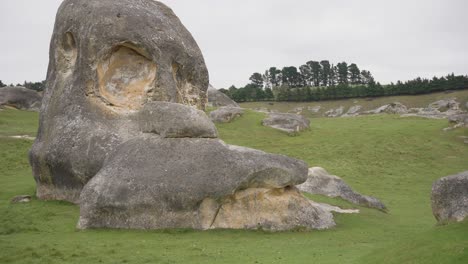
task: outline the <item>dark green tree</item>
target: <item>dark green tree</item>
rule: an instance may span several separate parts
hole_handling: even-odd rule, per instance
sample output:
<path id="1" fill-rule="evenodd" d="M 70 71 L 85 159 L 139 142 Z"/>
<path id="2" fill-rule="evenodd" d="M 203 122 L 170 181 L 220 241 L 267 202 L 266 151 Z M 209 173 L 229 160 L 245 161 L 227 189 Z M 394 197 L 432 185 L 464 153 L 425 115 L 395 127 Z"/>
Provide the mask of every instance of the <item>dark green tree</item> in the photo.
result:
<path id="1" fill-rule="evenodd" d="M 276 87 L 280 86 L 281 82 L 281 70 L 280 70 L 275 67 L 270 67 L 270 68 L 268 71 L 269 82 L 271 83 L 272 87 Z"/>
<path id="2" fill-rule="evenodd" d="M 354 85 L 361 84 L 360 76 L 361 72 L 357 65 L 354 63 L 353 63 L 348 66 L 349 80 L 349 82 Z"/>
<path id="3" fill-rule="evenodd" d="M 321 68 L 321 82 L 323 86 L 328 86 L 331 73 L 331 66 L 329 61 L 327 60 L 323 60 L 320 62 Z"/>
<path id="4" fill-rule="evenodd" d="M 305 86 L 310 86 L 311 84 L 312 76 L 311 67 L 310 69 L 309 65 L 305 64 L 306 65 L 302 65 L 299 67 L 304 83 Z"/>
<path id="5" fill-rule="evenodd" d="M 0 79 L 0 87 L 6 87 L 6 83 L 5 85 Z"/>
<path id="6" fill-rule="evenodd" d="M 342 62 L 337 64 L 337 76 L 338 84 L 348 84 L 348 66 L 346 62 Z"/>
<path id="7" fill-rule="evenodd" d="M 257 73 L 253 73 L 249 79 L 251 82 L 251 84 L 258 88 L 263 88 L 263 84 L 264 82 L 263 77 L 260 73 L 256 72 Z"/>
<path id="8" fill-rule="evenodd" d="M 320 78 L 321 74 L 321 66 L 319 62 L 315 61 L 310 61 L 306 64 L 310 67 L 312 75 L 312 79 L 311 81 L 314 86 L 320 86 L 320 82 L 321 82 Z"/>

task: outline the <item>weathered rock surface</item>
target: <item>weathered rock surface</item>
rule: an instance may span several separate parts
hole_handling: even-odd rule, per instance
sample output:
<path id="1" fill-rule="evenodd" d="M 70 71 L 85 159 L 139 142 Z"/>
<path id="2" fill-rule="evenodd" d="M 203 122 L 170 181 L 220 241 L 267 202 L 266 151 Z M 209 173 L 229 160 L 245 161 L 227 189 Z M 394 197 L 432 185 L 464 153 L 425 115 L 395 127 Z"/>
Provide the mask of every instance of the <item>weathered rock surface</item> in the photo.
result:
<path id="1" fill-rule="evenodd" d="M 30 160 L 37 186 L 37 196 L 41 199 L 66 200 L 80 204 L 79 228 L 136 228 L 147 229 L 170 228 L 261 228 L 275 231 L 303 227 L 307 229 L 322 229 L 334 226 L 333 216 L 330 212 L 314 205 L 294 187 L 307 179 L 307 165 L 299 160 L 245 148 L 227 145 L 218 139 L 214 125 L 204 112 L 208 82 L 208 74 L 201 52 L 190 34 L 171 10 L 163 4 L 152 0 L 65 0 L 59 9 L 52 39 L 46 92 L 40 115 L 40 126 L 37 138 L 30 152 Z"/>
<path id="2" fill-rule="evenodd" d="M 16 196 L 11 199 L 11 203 L 15 204 L 16 203 L 29 203 L 31 201 L 32 197 L 29 195 L 20 195 Z"/>
<path id="3" fill-rule="evenodd" d="M 351 107 L 350 107 L 347 112 L 343 115 L 341 116 L 344 117 L 352 117 L 360 115 L 359 114 L 359 112 L 362 108 L 363 107 L 359 105 L 355 105 Z"/>
<path id="4" fill-rule="evenodd" d="M 425 108 L 411 108 L 407 114 L 401 115 L 404 117 L 409 117 L 413 116 L 426 118 L 437 119 L 444 119 L 448 118 L 450 122 L 450 120 L 457 120 L 459 116 L 464 115 L 462 114 L 467 113 L 460 109 L 460 103 L 456 101 L 456 98 L 452 98 L 448 99 L 445 99 L 434 102 L 430 104 Z M 463 126 L 463 124 L 460 125 Z"/>
<path id="5" fill-rule="evenodd" d="M 208 83 L 208 74 L 201 51 L 193 38 L 172 11 L 162 3 L 146 0 L 139 1 L 129 0 L 93 0 L 87 1 L 65 0 L 59 9 L 51 42 L 50 59 L 47 81 L 40 118 L 40 126 L 36 140 L 30 153 L 30 160 L 37 185 L 37 196 L 42 199 L 65 200 L 77 203 L 83 187 L 101 168 L 106 157 L 115 150 L 118 145 L 142 132 L 138 120 L 140 111 L 151 112 L 148 107 L 143 109 L 147 102 L 160 101 L 182 104 L 204 110 Z M 152 113 L 157 118 L 175 119 L 171 124 L 186 122 L 177 120 L 177 116 L 166 116 L 162 113 L 156 114 L 162 108 L 156 108 Z M 173 131 L 161 131 L 170 135 Z"/>
<path id="6" fill-rule="evenodd" d="M 303 226 L 307 228 L 326 228 L 335 225 L 330 215 L 312 206 L 308 200 L 288 186 L 293 186 L 304 181 L 306 177 L 307 168 L 305 163 L 288 157 L 269 154 L 260 151 L 239 147 L 226 145 L 221 141 L 213 139 L 163 139 L 153 136 L 140 136 L 125 143 L 111 156 L 98 174 L 86 186 L 81 196 L 81 215 L 79 224 L 80 228 L 112 227 L 117 228 L 171 228 L 182 227 L 199 229 L 218 228 L 256 228 L 260 227 L 271 230 L 285 230 L 297 226 Z"/>
<path id="7" fill-rule="evenodd" d="M 446 177 L 440 179 L 435 182 L 432 187 L 432 210 L 435 217 L 439 223 L 458 222 L 465 220 L 468 216 L 468 171 L 459 174 Z"/>
<path id="8" fill-rule="evenodd" d="M 225 94 L 219 91 L 210 84 L 208 88 L 207 95 L 208 93 L 208 105 L 212 107 L 235 107 L 239 108 L 240 106 L 234 101 Z"/>
<path id="9" fill-rule="evenodd" d="M 244 109 L 237 107 L 221 107 L 216 110 L 211 112 L 210 115 L 211 120 L 216 123 L 228 123 L 239 117 L 241 117 L 244 113 Z"/>
<path id="10" fill-rule="evenodd" d="M 0 89 L 0 106 L 8 106 L 23 110 L 39 111 L 41 107 L 42 96 L 35 91 L 22 87 L 4 87 Z"/>
<path id="11" fill-rule="evenodd" d="M 196 109 L 179 104 L 166 102 L 151 102 L 146 104 L 138 114 L 138 121 L 140 126 L 140 130 L 144 133 L 154 133 L 166 138 L 217 138 L 217 131 L 215 125 L 210 120 L 204 112 Z"/>
<path id="12" fill-rule="evenodd" d="M 330 175 L 325 169 L 319 167 L 309 168 L 308 177 L 306 182 L 302 184 L 297 186 L 299 190 L 309 193 L 314 194 L 324 195 L 330 197 L 339 197 L 352 203 L 363 206 L 367 207 L 374 208 L 384 211 L 386 210 L 386 206 L 376 198 L 360 194 L 356 192 L 339 177 L 334 175 Z"/>
<path id="13" fill-rule="evenodd" d="M 290 133 L 300 132 L 306 129 L 310 128 L 310 120 L 300 115 L 285 113 L 269 113 L 267 117 L 262 122 L 263 125 L 266 126 Z"/>
<path id="14" fill-rule="evenodd" d="M 345 107 L 341 106 L 335 109 L 331 109 L 327 111 L 324 115 L 326 117 L 337 117 L 341 116 L 344 112 L 344 108 Z"/>
<path id="15" fill-rule="evenodd" d="M 313 113 L 317 113 L 321 110 L 321 106 L 316 106 L 312 107 L 308 107 L 308 111 L 312 112 Z"/>
<path id="16" fill-rule="evenodd" d="M 404 114 L 408 113 L 408 110 L 406 106 L 398 102 L 395 102 L 390 104 L 384 105 L 376 109 L 364 112 L 364 114 L 380 114 L 384 113 L 391 114 Z"/>

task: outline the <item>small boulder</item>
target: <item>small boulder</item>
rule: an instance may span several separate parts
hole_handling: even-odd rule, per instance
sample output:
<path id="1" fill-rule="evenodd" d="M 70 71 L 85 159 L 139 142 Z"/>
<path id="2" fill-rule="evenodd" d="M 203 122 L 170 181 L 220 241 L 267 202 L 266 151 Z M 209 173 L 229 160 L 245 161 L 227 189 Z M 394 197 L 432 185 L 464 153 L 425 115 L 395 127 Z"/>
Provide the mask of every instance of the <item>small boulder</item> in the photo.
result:
<path id="1" fill-rule="evenodd" d="M 225 94 L 221 92 L 215 88 L 210 84 L 207 91 L 208 99 L 208 106 L 215 107 L 240 107 L 239 105 Z"/>
<path id="2" fill-rule="evenodd" d="M 228 123 L 239 117 L 241 117 L 244 113 L 244 109 L 237 107 L 220 107 L 220 108 L 210 113 L 210 117 L 213 122 L 218 123 Z"/>
<path id="3" fill-rule="evenodd" d="M 435 109 L 436 109 L 441 112 L 444 112 L 448 110 L 453 110 L 455 111 L 460 110 L 460 103 L 456 101 L 456 98 L 452 98 L 448 99 L 445 99 L 434 102 L 429 105 L 428 108 Z"/>
<path id="4" fill-rule="evenodd" d="M 432 198 L 431 196 L 433 214 L 439 223 L 456 222 L 460 222 L 464 220 L 468 217 L 468 170 L 459 174 L 445 177 L 438 180 L 432 185 Z"/>
<path id="5" fill-rule="evenodd" d="M 299 190 L 307 193 L 314 194 L 324 195 L 332 198 L 339 197 L 345 200 L 355 204 L 371 208 L 374 208 L 382 211 L 386 211 L 386 206 L 382 202 L 377 199 L 373 197 L 367 196 L 356 192 L 339 177 L 334 175 L 329 174 L 325 169 L 319 167 L 309 168 L 308 178 L 306 182 L 302 184 L 297 186 Z"/>
<path id="6" fill-rule="evenodd" d="M 24 87 L 4 87 L 0 89 L 0 106 L 10 106 L 22 110 L 39 111 L 41 107 L 42 96 L 34 90 L 28 89 Z"/>
<path id="7" fill-rule="evenodd" d="M 263 125 L 277 129 L 289 133 L 294 133 L 302 131 L 306 129 L 310 128 L 310 120 L 300 115 L 284 113 L 270 113 L 267 118 L 265 118 L 262 122 Z"/>
<path id="8" fill-rule="evenodd" d="M 29 195 L 18 195 L 20 196 L 16 196 L 11 199 L 11 203 L 29 203 L 31 201 L 32 197 Z"/>

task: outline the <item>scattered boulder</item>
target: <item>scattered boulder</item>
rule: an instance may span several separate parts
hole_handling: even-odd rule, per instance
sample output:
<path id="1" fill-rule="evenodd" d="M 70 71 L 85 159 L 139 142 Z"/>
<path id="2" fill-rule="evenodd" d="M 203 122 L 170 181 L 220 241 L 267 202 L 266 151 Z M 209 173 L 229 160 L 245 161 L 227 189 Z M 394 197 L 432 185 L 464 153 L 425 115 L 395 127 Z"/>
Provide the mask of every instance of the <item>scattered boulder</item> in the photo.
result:
<path id="1" fill-rule="evenodd" d="M 460 222 L 464 220 L 468 217 L 468 170 L 459 174 L 445 177 L 438 180 L 432 185 L 432 195 L 431 199 L 432 203 L 432 210 L 435 217 L 439 223 L 456 222 Z"/>
<path id="2" fill-rule="evenodd" d="M 32 197 L 29 195 L 18 195 L 20 196 L 16 196 L 11 199 L 11 203 L 29 203 L 31 201 Z"/>
<path id="3" fill-rule="evenodd" d="M 244 113 L 244 109 L 237 107 L 221 107 L 216 110 L 211 112 L 210 115 L 211 120 L 216 123 L 228 123 L 239 117 L 241 117 Z"/>
<path id="4" fill-rule="evenodd" d="M 41 107 L 42 96 L 37 92 L 27 88 L 23 87 L 4 87 L 0 89 L 0 107 L 5 106 L 9 106 L 18 109 L 22 110 L 39 111 Z"/>
<path id="5" fill-rule="evenodd" d="M 404 114 L 408 113 L 408 110 L 406 106 L 398 102 L 395 102 L 390 104 L 384 105 L 376 109 L 364 112 L 364 114 L 380 114 L 384 113 L 389 114 Z"/>
<path id="6" fill-rule="evenodd" d="M 210 84 L 207 91 L 208 97 L 208 106 L 215 107 L 234 107 L 239 108 L 240 106 L 228 96 L 215 88 Z"/>
<path id="7" fill-rule="evenodd" d="M 262 125 L 270 127 L 289 133 L 296 133 L 310 128 L 310 120 L 300 115 L 285 113 L 270 113 L 267 118 L 262 121 Z"/>
<path id="8" fill-rule="evenodd" d="M 302 114 L 302 110 L 303 111 L 305 107 L 297 107 L 292 110 L 288 112 L 290 113 L 294 113 L 298 115 Z"/>
<path id="9" fill-rule="evenodd" d="M 464 114 L 465 112 L 461 110 L 460 105 L 456 100 L 456 98 L 449 99 L 445 99 L 441 100 L 431 103 L 428 107 L 424 108 L 411 108 L 407 114 L 401 115 L 404 117 L 408 117 L 413 116 L 434 119 L 444 119 L 448 118 L 450 120 L 457 120 L 459 116 Z M 449 130 L 455 127 L 449 127 L 444 130 Z"/>
<path id="10" fill-rule="evenodd" d="M 359 105 L 355 105 L 351 107 L 350 107 L 348 111 L 343 115 L 341 116 L 344 117 L 349 117 L 358 116 L 359 114 L 359 112 L 362 108 L 363 107 Z"/>
<path id="11" fill-rule="evenodd" d="M 334 198 L 339 197 L 352 203 L 363 206 L 377 209 L 382 211 L 386 211 L 386 206 L 380 201 L 376 198 L 360 194 L 356 192 L 339 177 L 334 175 L 330 175 L 325 169 L 319 167 L 309 168 L 308 178 L 306 182 L 302 184 L 297 186 L 299 190 L 307 193 L 323 195 Z"/>
<path id="12" fill-rule="evenodd" d="M 326 112 L 325 112 L 324 116 L 329 117 L 337 117 L 341 116 L 344 112 L 344 108 L 345 107 L 341 106 L 340 107 L 335 109 L 331 109 Z"/>
<path id="13" fill-rule="evenodd" d="M 428 108 L 435 109 L 441 112 L 446 112 L 444 111 L 452 110 L 456 111 L 460 110 L 460 103 L 456 101 L 456 98 L 451 98 L 449 99 L 445 99 L 434 102 L 429 105 Z"/>
<path id="14" fill-rule="evenodd" d="M 195 41 L 171 9 L 159 2 L 151 0 L 88 0 L 85 5 L 82 0 L 64 0 L 58 13 L 51 44 L 47 89 L 41 110 L 39 132 L 30 153 L 30 159 L 36 184 L 37 198 L 45 200 L 64 200 L 80 204 L 79 228 L 126 228 L 149 229 L 180 228 L 208 229 L 213 228 L 232 228 L 286 230 L 302 227 L 306 229 L 325 229 L 335 225 L 332 214 L 312 204 L 294 186 L 307 180 L 307 164 L 300 160 L 246 148 L 228 145 L 217 138 L 216 128 L 204 112 L 207 99 L 208 73 L 202 54 Z M 89 16 L 91 12 L 100 16 Z"/>
<path id="15" fill-rule="evenodd" d="M 454 128 L 463 127 L 468 127 L 468 113 L 463 114 L 453 115 L 448 118 L 449 122 L 450 123 L 452 124 Z"/>

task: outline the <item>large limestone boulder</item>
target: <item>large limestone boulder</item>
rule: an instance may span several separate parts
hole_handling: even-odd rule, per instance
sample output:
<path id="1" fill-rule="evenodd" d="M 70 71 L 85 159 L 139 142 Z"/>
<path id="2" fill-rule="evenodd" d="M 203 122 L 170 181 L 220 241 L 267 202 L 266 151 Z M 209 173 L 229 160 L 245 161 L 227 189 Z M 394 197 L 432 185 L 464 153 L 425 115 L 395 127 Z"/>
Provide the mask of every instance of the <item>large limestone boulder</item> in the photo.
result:
<path id="1" fill-rule="evenodd" d="M 208 93 L 208 105 L 212 107 L 232 107 L 239 108 L 240 106 L 234 101 L 225 94 L 221 92 L 215 88 L 210 84 L 208 88 L 207 95 Z"/>
<path id="2" fill-rule="evenodd" d="M 297 186 L 299 190 L 307 193 L 314 194 L 324 195 L 332 198 L 339 197 L 352 203 L 363 206 L 377 209 L 379 210 L 386 211 L 386 206 L 380 201 L 376 198 L 369 196 L 363 195 L 355 191 L 339 177 L 334 175 L 329 174 L 325 169 L 319 167 L 309 168 L 308 177 L 306 182 L 302 184 Z"/>
<path id="3" fill-rule="evenodd" d="M 289 133 L 294 133 L 302 131 L 310 128 L 310 120 L 301 115 L 285 113 L 269 113 L 267 117 L 262 121 L 262 125 L 270 127 Z"/>
<path id="4" fill-rule="evenodd" d="M 42 96 L 37 92 L 27 88 L 23 87 L 4 87 L 0 89 L 0 107 L 4 106 L 8 106 L 16 108 L 22 110 L 39 111 L 41 107 Z"/>
<path id="5" fill-rule="evenodd" d="M 261 228 L 271 230 L 286 230 L 299 227 L 310 229 L 324 229 L 335 225 L 332 214 L 308 201 L 294 186 L 305 181 L 307 176 L 307 165 L 299 160 L 246 148 L 227 145 L 218 139 L 215 126 L 204 112 L 208 82 L 208 73 L 201 52 L 190 34 L 170 9 L 162 3 L 151 0 L 65 0 L 59 9 L 51 45 L 51 54 L 43 108 L 40 114 L 40 126 L 37 138 L 30 152 L 30 160 L 37 186 L 37 196 L 41 199 L 64 200 L 80 204 L 79 228 L 137 228 L 141 229 L 182 228 L 208 229 L 213 228 Z"/>
<path id="6" fill-rule="evenodd" d="M 244 114 L 244 109 L 237 107 L 221 107 L 216 110 L 211 112 L 210 115 L 211 120 L 216 123 L 228 123 L 241 116 Z"/>
<path id="7" fill-rule="evenodd" d="M 199 229 L 220 228 L 256 228 L 261 227 L 272 230 L 284 230 L 299 226 L 319 229 L 329 227 L 333 222 L 329 214 L 310 205 L 292 186 L 305 180 L 306 164 L 300 161 L 282 156 L 269 154 L 251 149 L 226 145 L 221 140 L 203 139 L 161 139 L 148 134 L 126 142 L 110 157 L 101 170 L 86 186 L 81 196 L 81 215 L 79 224 L 80 228 L 114 227 L 119 228 L 173 228 L 182 227 Z"/>
<path id="8" fill-rule="evenodd" d="M 435 217 L 439 223 L 458 222 L 465 220 L 468 216 L 468 170 L 459 174 L 445 177 L 438 180 L 432 185 L 432 210 Z"/>

